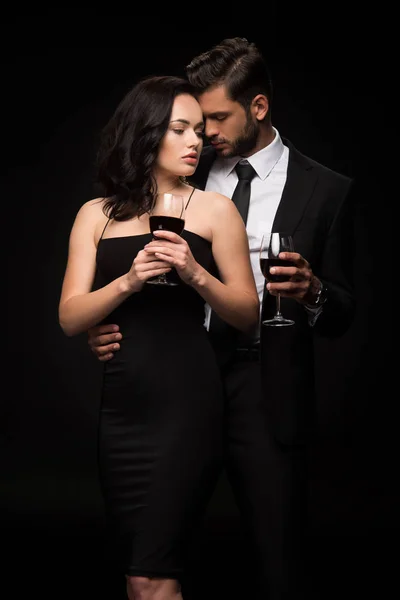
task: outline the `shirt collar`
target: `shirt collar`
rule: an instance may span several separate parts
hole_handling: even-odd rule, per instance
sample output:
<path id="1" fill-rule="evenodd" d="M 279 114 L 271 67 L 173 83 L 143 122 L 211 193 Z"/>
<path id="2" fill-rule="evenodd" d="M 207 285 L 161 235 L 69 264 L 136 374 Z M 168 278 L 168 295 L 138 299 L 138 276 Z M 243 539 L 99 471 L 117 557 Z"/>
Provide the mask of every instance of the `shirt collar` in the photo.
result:
<path id="1" fill-rule="evenodd" d="M 275 134 L 273 141 L 268 145 L 246 159 L 252 166 L 261 180 L 264 180 L 269 174 L 281 157 L 284 149 L 284 145 L 277 129 L 273 127 Z M 227 177 L 231 174 L 237 163 L 243 159 L 239 156 L 228 158 L 218 158 L 220 172 L 222 176 Z"/>

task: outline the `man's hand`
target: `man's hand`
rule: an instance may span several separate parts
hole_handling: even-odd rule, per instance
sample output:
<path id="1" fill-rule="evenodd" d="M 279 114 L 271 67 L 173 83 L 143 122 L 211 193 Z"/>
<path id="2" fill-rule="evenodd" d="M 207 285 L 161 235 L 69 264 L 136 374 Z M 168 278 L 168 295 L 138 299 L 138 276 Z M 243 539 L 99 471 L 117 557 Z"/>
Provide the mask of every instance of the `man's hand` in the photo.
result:
<path id="1" fill-rule="evenodd" d="M 268 282 L 267 288 L 271 294 L 276 296 L 278 293 L 283 297 L 291 298 L 304 305 L 314 302 L 320 288 L 320 281 L 314 274 L 308 261 L 298 253 L 292 252 L 283 252 L 279 254 L 279 258 L 290 262 L 292 266 L 279 267 L 277 266 L 270 269 L 271 274 L 275 275 L 279 275 L 286 280 L 279 282 Z"/>
<path id="2" fill-rule="evenodd" d="M 105 362 L 113 358 L 114 352 L 120 350 L 120 345 L 118 342 L 123 338 L 119 330 L 119 326 L 115 324 L 108 324 L 106 325 L 98 325 L 88 330 L 88 342 L 89 346 L 100 362 Z"/>

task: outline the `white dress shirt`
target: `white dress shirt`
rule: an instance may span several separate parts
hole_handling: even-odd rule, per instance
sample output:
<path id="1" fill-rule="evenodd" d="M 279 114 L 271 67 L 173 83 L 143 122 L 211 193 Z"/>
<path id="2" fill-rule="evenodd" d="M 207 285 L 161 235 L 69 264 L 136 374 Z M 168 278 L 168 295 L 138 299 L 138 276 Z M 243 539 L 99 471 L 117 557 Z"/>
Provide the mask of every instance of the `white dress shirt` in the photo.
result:
<path id="1" fill-rule="evenodd" d="M 289 148 L 284 145 L 277 129 L 273 128 L 275 136 L 272 142 L 267 146 L 246 159 L 242 159 L 238 156 L 230 158 L 224 158 L 218 157 L 214 162 L 209 173 L 205 189 L 209 191 L 215 191 L 231 198 L 238 181 L 238 177 L 235 170 L 236 164 L 242 160 L 247 160 L 257 173 L 251 182 L 251 195 L 246 228 L 249 242 L 250 257 L 261 307 L 262 303 L 265 280 L 260 268 L 259 255 L 262 233 L 266 231 L 271 231 L 277 209 L 280 202 L 286 181 L 289 157 Z M 205 312 L 205 327 L 209 329 L 211 310 L 206 303 Z M 310 324 L 315 323 L 316 310 L 308 311 L 312 317 Z"/>

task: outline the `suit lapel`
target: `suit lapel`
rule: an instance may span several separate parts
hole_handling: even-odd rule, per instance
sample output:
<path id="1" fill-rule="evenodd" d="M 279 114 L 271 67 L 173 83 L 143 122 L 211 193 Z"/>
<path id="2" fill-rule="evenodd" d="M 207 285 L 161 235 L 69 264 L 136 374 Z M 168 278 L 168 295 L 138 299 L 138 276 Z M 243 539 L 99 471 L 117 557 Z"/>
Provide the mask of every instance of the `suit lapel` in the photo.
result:
<path id="1" fill-rule="evenodd" d="M 273 228 L 274 231 L 283 231 L 289 234 L 293 235 L 309 200 L 316 184 L 317 177 L 311 163 L 297 151 L 289 141 L 283 140 L 285 144 L 289 147 L 289 159 L 287 177 L 281 199 L 274 219 Z"/>

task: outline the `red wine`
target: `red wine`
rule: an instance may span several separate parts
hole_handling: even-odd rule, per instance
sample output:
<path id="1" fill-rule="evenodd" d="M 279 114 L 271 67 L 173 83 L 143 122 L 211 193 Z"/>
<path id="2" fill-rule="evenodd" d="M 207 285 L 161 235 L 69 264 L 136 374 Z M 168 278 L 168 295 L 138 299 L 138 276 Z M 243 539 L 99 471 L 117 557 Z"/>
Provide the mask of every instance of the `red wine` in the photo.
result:
<path id="1" fill-rule="evenodd" d="M 267 259 L 269 258 L 260 258 L 260 267 L 263 274 L 267 281 L 275 283 L 288 281 L 288 277 L 281 275 L 275 275 L 270 273 L 269 269 L 274 266 L 281 267 L 285 267 L 294 266 L 294 263 L 290 261 L 277 258 Z"/>
<path id="2" fill-rule="evenodd" d="M 171 231 L 181 236 L 185 223 L 184 219 L 169 216 L 159 215 L 153 215 L 149 217 L 150 225 L 150 229 L 152 233 L 157 230 L 164 230 Z"/>

